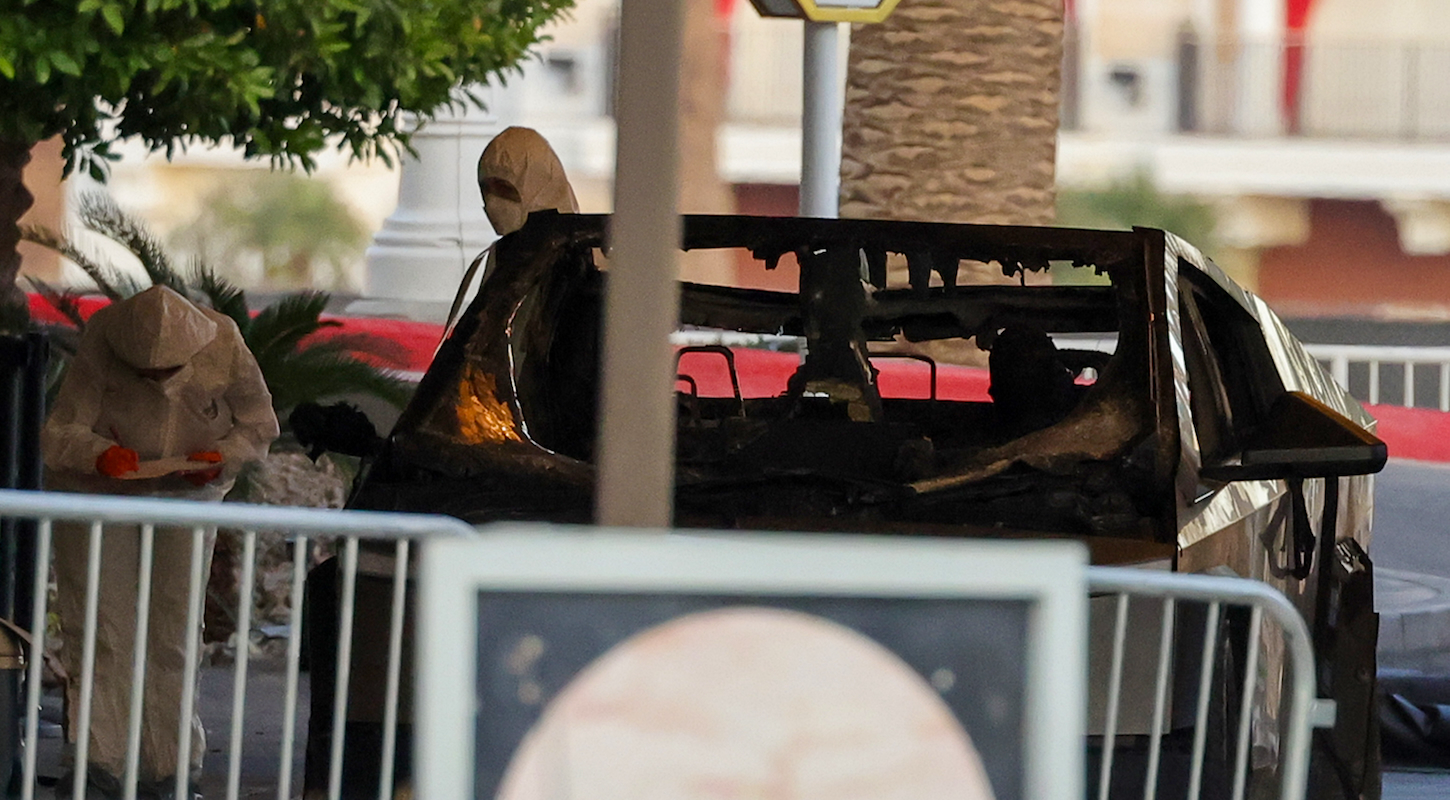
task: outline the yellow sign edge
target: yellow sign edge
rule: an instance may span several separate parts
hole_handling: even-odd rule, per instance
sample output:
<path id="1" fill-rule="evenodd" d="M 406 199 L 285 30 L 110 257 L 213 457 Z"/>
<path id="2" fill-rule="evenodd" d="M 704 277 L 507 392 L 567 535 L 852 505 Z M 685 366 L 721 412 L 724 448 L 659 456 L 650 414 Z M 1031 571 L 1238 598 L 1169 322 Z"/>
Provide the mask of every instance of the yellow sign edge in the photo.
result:
<path id="1" fill-rule="evenodd" d="M 885 20 L 898 4 L 899 0 L 883 0 L 878 6 L 869 9 L 832 7 L 822 8 L 813 0 L 793 0 L 810 20 L 820 22 L 877 23 Z"/>

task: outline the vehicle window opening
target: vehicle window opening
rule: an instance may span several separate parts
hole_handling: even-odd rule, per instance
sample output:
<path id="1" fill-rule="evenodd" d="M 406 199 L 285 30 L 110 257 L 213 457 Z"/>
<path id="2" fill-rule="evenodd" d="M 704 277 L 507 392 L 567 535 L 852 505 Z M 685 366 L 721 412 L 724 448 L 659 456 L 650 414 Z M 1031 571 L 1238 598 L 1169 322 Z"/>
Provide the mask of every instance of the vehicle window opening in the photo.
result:
<path id="1" fill-rule="evenodd" d="M 1195 343 L 1186 350 L 1197 352 L 1197 366 L 1190 360 L 1190 392 L 1195 398 L 1195 426 L 1205 428 L 1199 417 L 1209 421 L 1209 444 L 1199 443 L 1206 460 L 1217 460 L 1230 456 L 1266 419 L 1275 399 L 1285 391 L 1253 315 L 1209 278 L 1180 258 L 1180 302 L 1184 315 L 1185 338 L 1192 334 Z M 1200 394 L 1205 396 L 1203 402 L 1212 402 L 1200 410 L 1197 399 Z"/>
<path id="2" fill-rule="evenodd" d="M 685 526 L 789 528 L 839 517 L 841 524 L 960 525 L 1153 539 L 1163 516 L 1152 494 L 1165 471 L 1155 450 L 1144 448 L 1155 429 L 1146 251 L 1138 234 L 826 220 L 691 217 L 685 223 L 687 254 L 715 252 L 692 260 L 704 280 L 682 275 L 676 349 L 677 516 Z M 587 512 L 587 486 L 595 448 L 602 306 L 608 274 L 602 255 L 603 219 L 563 215 L 527 228 L 502 244 L 481 290 L 409 413 L 420 442 L 458 441 L 445 455 L 450 476 L 490 475 L 490 490 L 507 499 L 516 480 L 542 480 L 559 490 L 527 502 Z M 747 268 L 769 279 L 754 283 L 702 275 L 706 265 Z M 460 426 L 486 412 L 489 440 L 469 438 Z M 1085 274 L 1077 283 L 1058 283 L 1063 271 Z"/>
<path id="3" fill-rule="evenodd" d="M 1134 369 L 1113 369 L 1124 315 L 1134 313 L 1136 301 L 1118 291 L 1092 259 L 1053 259 L 1053 272 L 1072 271 L 1091 274 L 1064 287 L 1053 283 L 1046 258 L 967 259 L 938 248 L 900 253 L 889 248 L 814 246 L 776 253 L 764 247 L 752 251 L 757 271 L 788 259 L 799 271 L 795 293 L 685 282 L 682 286 L 682 329 L 677 336 L 678 372 L 693 379 L 681 382 L 677 445 L 681 466 L 712 474 L 824 474 L 861 480 L 912 481 L 1012 446 L 1015 441 L 1065 422 L 1091 393 L 1111 394 L 1134 380 Z M 712 337 L 731 344 L 718 350 L 683 344 Z M 706 355 L 731 353 L 731 364 Z"/>

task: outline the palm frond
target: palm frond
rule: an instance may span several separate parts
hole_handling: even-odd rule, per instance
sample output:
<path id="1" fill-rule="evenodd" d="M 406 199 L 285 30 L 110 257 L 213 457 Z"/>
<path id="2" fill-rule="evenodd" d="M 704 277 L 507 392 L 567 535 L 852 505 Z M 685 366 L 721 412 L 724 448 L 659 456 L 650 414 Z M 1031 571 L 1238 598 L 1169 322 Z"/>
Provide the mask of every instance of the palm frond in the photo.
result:
<path id="1" fill-rule="evenodd" d="M 321 328 L 335 326 L 339 323 L 320 320 L 320 316 L 331 297 L 327 292 L 305 291 L 284 297 L 265 308 L 250 322 L 246 339 L 248 346 L 259 359 L 266 353 L 274 351 L 290 351 L 295 349 L 302 339 Z"/>
<path id="2" fill-rule="evenodd" d="M 124 293 L 127 277 L 111 266 L 102 264 L 80 249 L 68 239 L 43 226 L 27 225 L 21 227 L 21 238 L 55 251 L 78 266 L 97 286 L 98 290 L 114 302 L 130 295 Z"/>
<path id="3" fill-rule="evenodd" d="M 213 309 L 228 316 L 235 322 L 245 338 L 250 328 L 252 321 L 245 293 L 241 288 L 219 276 L 211 268 L 198 261 L 192 263 L 190 284 L 203 296 L 207 299 Z"/>
<path id="4" fill-rule="evenodd" d="M 78 329 L 83 329 L 86 321 L 79 308 L 77 295 L 74 291 L 58 288 L 41 279 L 31 276 L 27 276 L 27 280 L 32 288 L 50 305 Z"/>
<path id="5" fill-rule="evenodd" d="M 348 395 L 366 395 L 379 398 L 399 408 L 406 404 L 412 393 L 412 385 L 390 373 L 357 360 L 346 352 L 330 347 L 326 343 L 279 357 L 259 358 L 258 362 L 272 394 L 274 407 L 281 419 L 300 402 L 316 402 Z"/>
<path id="6" fill-rule="evenodd" d="M 99 193 L 89 193 L 82 196 L 77 214 L 86 226 L 124 246 L 137 257 L 143 269 L 154 284 L 166 286 L 184 295 L 188 292 L 185 282 L 180 274 L 175 270 L 160 243 L 139 221 L 122 210 L 106 195 Z"/>

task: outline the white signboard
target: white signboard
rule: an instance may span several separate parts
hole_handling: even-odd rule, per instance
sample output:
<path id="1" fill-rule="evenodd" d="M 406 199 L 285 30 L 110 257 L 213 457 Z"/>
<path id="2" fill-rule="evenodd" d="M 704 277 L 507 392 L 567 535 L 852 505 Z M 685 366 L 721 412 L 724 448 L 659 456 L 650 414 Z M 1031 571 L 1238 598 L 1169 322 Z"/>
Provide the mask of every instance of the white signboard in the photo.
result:
<path id="1" fill-rule="evenodd" d="M 521 526 L 494 527 L 480 540 L 432 540 L 425 545 L 420 583 L 417 729 L 418 797 L 523 800 L 570 797 L 630 800 L 767 796 L 800 798 L 879 797 L 1081 800 L 1083 779 L 1086 603 L 1084 548 L 1067 541 L 1010 542 L 801 534 L 667 534 Z"/>

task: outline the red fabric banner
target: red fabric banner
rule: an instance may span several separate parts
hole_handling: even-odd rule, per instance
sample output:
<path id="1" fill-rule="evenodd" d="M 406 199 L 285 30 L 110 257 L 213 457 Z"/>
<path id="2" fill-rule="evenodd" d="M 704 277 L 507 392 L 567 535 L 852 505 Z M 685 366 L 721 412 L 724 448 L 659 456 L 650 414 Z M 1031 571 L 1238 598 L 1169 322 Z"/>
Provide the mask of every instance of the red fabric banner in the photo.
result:
<path id="1" fill-rule="evenodd" d="M 1301 107 L 1304 55 L 1306 43 L 1306 31 L 1308 19 L 1315 0 L 1286 0 L 1285 32 L 1281 108 L 1285 124 L 1286 133 L 1293 135 L 1301 131 Z"/>

